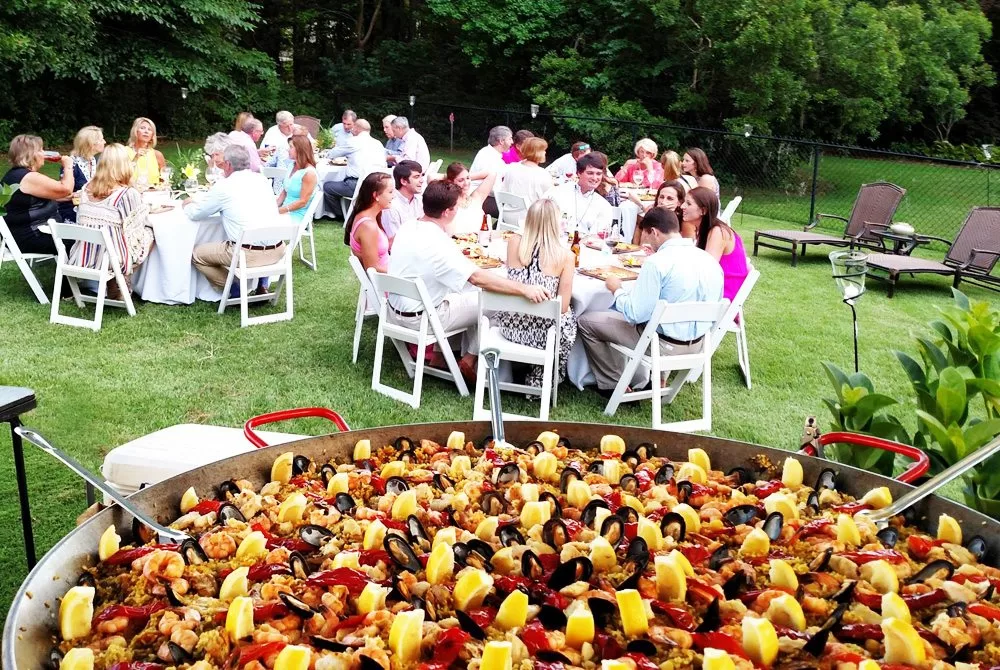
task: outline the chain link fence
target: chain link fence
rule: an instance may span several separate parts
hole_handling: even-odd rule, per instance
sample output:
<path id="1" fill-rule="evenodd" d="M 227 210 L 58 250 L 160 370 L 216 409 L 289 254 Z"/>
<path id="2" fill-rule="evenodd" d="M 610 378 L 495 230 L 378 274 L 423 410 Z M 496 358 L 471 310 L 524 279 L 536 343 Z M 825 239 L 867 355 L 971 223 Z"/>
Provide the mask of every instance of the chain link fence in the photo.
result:
<path id="1" fill-rule="evenodd" d="M 756 135 L 747 127 L 746 133 L 541 112 L 532 115 L 529 109 L 504 109 L 413 99 L 380 97 L 343 93 L 335 95 L 329 117 L 337 121 L 342 110 L 350 107 L 379 127 L 383 115 L 404 114 L 435 151 L 480 149 L 491 127 L 504 124 L 514 130 L 527 129 L 548 140 L 550 161 L 565 153 L 574 141 L 583 140 L 607 154 L 613 166 L 631 158 L 635 141 L 643 137 L 653 138 L 661 152 L 670 148 L 682 155 L 687 147 L 701 147 L 708 155 L 721 186 L 723 205 L 737 195 L 744 197 L 736 217 L 758 217 L 772 221 L 746 220 L 754 227 L 805 226 L 820 213 L 848 216 L 861 184 L 887 180 L 907 190 L 894 219 L 912 224 L 918 233 L 953 239 L 972 206 L 991 206 L 1000 182 L 999 164 L 948 160 L 870 149 Z M 838 232 L 835 221 L 824 219 L 820 224 L 832 232 Z"/>

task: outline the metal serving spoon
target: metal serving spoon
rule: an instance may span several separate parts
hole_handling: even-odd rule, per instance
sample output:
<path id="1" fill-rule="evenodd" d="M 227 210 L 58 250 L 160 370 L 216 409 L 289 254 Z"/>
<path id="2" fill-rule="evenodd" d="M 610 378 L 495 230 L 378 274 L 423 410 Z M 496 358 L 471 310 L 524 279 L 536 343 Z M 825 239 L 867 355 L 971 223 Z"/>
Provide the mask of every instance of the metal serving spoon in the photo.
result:
<path id="1" fill-rule="evenodd" d="M 31 429 L 19 426 L 14 429 L 21 437 L 64 464 L 79 476 L 113 500 L 136 519 L 157 533 L 161 542 L 168 540 L 178 543 L 191 538 L 186 533 L 160 525 L 118 492 L 105 480 L 92 472 L 66 453 L 49 443 L 42 435 Z"/>
<path id="2" fill-rule="evenodd" d="M 506 443 L 503 422 L 500 395 L 499 368 L 500 352 L 495 348 L 488 348 L 479 352 L 486 364 L 491 414 L 491 419 L 494 441 L 498 443 Z"/>

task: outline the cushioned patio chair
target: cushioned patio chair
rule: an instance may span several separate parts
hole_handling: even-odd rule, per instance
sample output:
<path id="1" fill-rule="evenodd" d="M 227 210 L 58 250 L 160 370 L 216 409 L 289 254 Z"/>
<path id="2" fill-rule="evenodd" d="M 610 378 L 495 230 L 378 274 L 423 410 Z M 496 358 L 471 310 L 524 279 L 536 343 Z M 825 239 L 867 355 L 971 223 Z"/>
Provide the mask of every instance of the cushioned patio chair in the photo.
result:
<path id="1" fill-rule="evenodd" d="M 914 275 L 918 273 L 949 275 L 954 277 L 953 286 L 958 287 L 963 279 L 974 284 L 994 289 L 1000 288 L 1000 278 L 991 274 L 1000 255 L 1000 207 L 978 207 L 971 210 L 954 241 L 932 236 L 919 236 L 923 240 L 936 240 L 950 245 L 942 262 L 910 256 L 880 253 L 869 255 L 867 263 L 870 271 L 875 270 L 886 273 L 886 277 L 869 272 L 870 276 L 877 279 L 885 279 L 889 282 L 888 297 L 892 298 L 900 273 Z"/>
<path id="2" fill-rule="evenodd" d="M 755 231 L 753 256 L 757 256 L 759 246 L 792 253 L 792 267 L 797 264 L 798 254 L 805 255 L 807 244 L 822 244 L 843 247 L 864 247 L 884 250 L 881 239 L 872 234 L 872 229 L 884 229 L 891 223 L 894 214 L 905 192 L 903 188 L 887 182 L 879 182 L 871 184 L 862 184 L 849 218 L 820 213 L 815 221 L 804 227 L 802 231 L 786 230 Z M 845 230 L 841 237 L 814 232 L 814 228 L 822 218 L 834 218 L 844 222 Z"/>
<path id="3" fill-rule="evenodd" d="M 319 118 L 304 115 L 294 116 L 294 123 L 303 126 L 313 138 L 317 138 L 321 126 Z"/>

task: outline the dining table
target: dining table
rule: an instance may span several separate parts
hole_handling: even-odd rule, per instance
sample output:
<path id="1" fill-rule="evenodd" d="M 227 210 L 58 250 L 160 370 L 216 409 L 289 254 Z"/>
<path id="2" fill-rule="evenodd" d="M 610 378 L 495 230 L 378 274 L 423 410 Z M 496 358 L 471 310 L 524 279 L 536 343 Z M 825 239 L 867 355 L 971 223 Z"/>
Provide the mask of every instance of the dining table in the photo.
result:
<path id="1" fill-rule="evenodd" d="M 343 181 L 347 173 L 347 166 L 346 159 L 328 159 L 322 158 L 317 161 L 316 167 L 318 180 L 318 186 L 321 191 L 325 182 L 330 181 Z M 320 193 L 321 198 L 314 215 L 314 219 L 319 219 L 325 216 L 333 217 L 333 213 L 326 209 L 325 200 Z"/>

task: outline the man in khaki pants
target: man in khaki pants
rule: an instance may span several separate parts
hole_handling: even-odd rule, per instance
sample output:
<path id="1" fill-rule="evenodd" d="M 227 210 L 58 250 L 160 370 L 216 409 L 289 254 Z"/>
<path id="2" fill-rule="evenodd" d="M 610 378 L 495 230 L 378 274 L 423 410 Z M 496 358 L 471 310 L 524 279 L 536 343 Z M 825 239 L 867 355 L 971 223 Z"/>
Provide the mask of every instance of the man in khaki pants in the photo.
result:
<path id="1" fill-rule="evenodd" d="M 194 249 L 192 259 L 194 265 L 218 290 L 224 288 L 237 243 L 244 229 L 279 225 L 279 214 L 271 185 L 267 178 L 250 170 L 250 155 L 245 147 L 230 144 L 224 151 L 223 171 L 226 178 L 215 184 L 201 202 L 196 203 L 190 198 L 183 203 L 185 212 L 191 220 L 197 221 L 220 213 L 228 240 L 200 245 Z M 280 260 L 284 252 L 284 243 L 281 239 L 243 246 L 246 252 L 248 265 L 255 266 L 272 264 Z M 235 291 L 238 295 L 238 286 L 234 285 Z"/>

